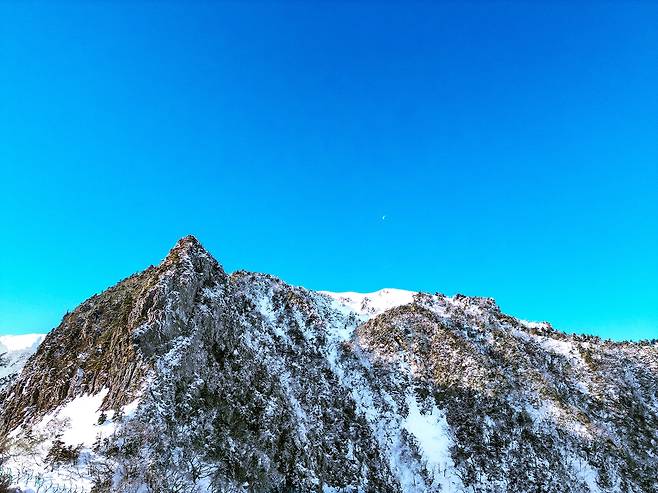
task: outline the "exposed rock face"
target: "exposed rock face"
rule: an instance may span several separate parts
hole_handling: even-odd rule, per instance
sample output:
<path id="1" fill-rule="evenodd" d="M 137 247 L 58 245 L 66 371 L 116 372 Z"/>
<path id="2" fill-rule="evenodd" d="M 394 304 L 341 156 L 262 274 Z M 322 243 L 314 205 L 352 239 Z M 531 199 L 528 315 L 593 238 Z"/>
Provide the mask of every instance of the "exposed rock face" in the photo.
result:
<path id="1" fill-rule="evenodd" d="M 655 344 L 607 343 L 593 337 L 569 336 L 552 330 L 548 324 L 528 324 L 502 314 L 492 299 L 380 292 L 376 301 L 329 295 L 287 285 L 271 276 L 240 271 L 229 276 L 193 237 L 185 237 L 173 249 L 162 264 L 131 277 L 81 305 L 50 334 L 13 384 L 0 397 L 2 426 L 13 438 L 44 427 L 50 416 L 64 415 L 87 394 L 99 396 L 97 409 L 106 411 L 96 428 L 103 439 L 81 445 L 95 491 L 402 491 L 537 492 L 658 491 L 658 349 Z M 40 451 L 51 447 L 53 437 L 44 436 Z M 389 294 L 400 301 L 386 304 Z"/>
<path id="2" fill-rule="evenodd" d="M 47 335 L 41 346 L 14 384 L 8 390 L 3 403 L 2 424 L 5 430 L 10 430 L 21 423 L 38 417 L 75 396 L 87 393 L 96 393 L 105 388 L 111 389 L 106 405 L 125 403 L 127 394 L 132 394 L 140 387 L 143 374 L 138 354 L 131 340 L 130 314 L 143 286 L 149 282 L 153 273 L 152 269 L 125 280 L 101 294 L 93 297 L 65 316 L 60 326 Z"/>

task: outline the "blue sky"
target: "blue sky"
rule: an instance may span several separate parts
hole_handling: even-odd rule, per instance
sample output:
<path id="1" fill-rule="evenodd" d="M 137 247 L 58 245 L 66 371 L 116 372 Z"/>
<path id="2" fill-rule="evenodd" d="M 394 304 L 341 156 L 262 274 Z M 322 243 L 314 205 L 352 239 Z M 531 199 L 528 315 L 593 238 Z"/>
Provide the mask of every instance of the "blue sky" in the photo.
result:
<path id="1" fill-rule="evenodd" d="M 77 2 L 57 5 L 20 2 L 0 4 L 0 203 L 0 333 L 45 331 L 58 324 L 63 313 L 120 279 L 159 261 L 180 236 L 194 233 L 229 271 L 241 268 L 272 273 L 289 282 L 316 289 L 370 291 L 386 287 L 495 297 L 503 310 L 521 318 L 550 321 L 558 328 L 620 339 L 658 337 L 658 6 L 649 2 L 565 2 L 386 3 L 330 2 L 233 3 Z"/>

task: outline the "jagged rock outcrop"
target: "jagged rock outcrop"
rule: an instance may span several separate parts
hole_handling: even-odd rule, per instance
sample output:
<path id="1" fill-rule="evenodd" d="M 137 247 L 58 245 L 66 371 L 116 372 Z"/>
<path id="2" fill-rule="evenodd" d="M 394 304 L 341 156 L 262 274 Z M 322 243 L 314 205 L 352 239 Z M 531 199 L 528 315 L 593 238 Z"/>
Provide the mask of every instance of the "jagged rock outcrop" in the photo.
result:
<path id="1" fill-rule="evenodd" d="M 272 276 L 241 271 L 228 275 L 192 236 L 181 239 L 159 266 L 147 269 L 83 303 L 52 331 L 15 381 L 0 396 L 2 430 L 14 440 L 11 467 L 26 467 L 20 456 L 28 451 L 54 484 L 59 484 L 62 467 L 79 471 L 82 488 L 100 491 L 345 491 L 596 492 L 601 491 L 658 492 L 658 349 L 655 343 L 613 343 L 586 336 L 569 336 L 555 331 L 547 324 L 530 324 L 502 314 L 492 299 L 382 291 L 375 298 L 319 293 L 288 285 Z M 81 455 L 70 465 L 47 463 L 46 454 L 56 445 Z M 88 407 L 91 419 L 75 410 Z"/>

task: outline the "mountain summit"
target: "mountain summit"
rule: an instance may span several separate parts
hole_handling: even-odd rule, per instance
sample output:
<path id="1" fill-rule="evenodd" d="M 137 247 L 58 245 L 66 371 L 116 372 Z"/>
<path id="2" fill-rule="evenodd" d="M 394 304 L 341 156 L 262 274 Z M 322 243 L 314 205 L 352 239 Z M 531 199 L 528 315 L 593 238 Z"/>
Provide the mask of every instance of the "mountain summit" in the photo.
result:
<path id="1" fill-rule="evenodd" d="M 239 271 L 229 275 L 192 235 L 180 239 L 161 264 L 130 277 L 78 306 L 45 339 L 20 373 L 10 379 L 0 394 L 0 430 L 4 437 L 3 471 L 15 486 L 49 485 L 59 491 L 131 492 L 290 492 L 658 492 L 658 348 L 652 343 L 618 343 L 557 332 L 548 325 L 524 322 L 503 314 L 492 299 L 420 293 L 388 289 L 369 294 L 316 292 L 289 285 L 270 275 Z"/>

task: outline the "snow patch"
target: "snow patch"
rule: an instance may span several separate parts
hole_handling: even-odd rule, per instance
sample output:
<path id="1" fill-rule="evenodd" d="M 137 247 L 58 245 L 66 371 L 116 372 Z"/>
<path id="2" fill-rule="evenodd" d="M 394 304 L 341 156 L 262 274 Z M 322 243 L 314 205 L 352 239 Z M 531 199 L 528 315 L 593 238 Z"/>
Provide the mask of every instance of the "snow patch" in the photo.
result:
<path id="1" fill-rule="evenodd" d="M 407 395 L 406 403 L 409 409 L 408 414 L 403 424 L 404 428 L 414 436 L 420 448 L 428 470 L 433 473 L 436 482 L 442 485 L 442 491 L 455 491 L 457 485 L 461 486 L 461 482 L 454 474 L 454 465 L 450 451 L 453 444 L 449 426 L 446 420 L 445 414 L 434 405 L 430 413 L 426 414 L 422 413 L 415 398 L 411 395 Z"/>
<path id="2" fill-rule="evenodd" d="M 71 491 L 87 492 L 94 486 L 86 465 L 96 457 L 92 449 L 96 440 L 110 437 L 120 423 L 113 421 L 115 413 L 112 409 L 105 412 L 105 421 L 100 420 L 101 414 L 100 408 L 108 392 L 106 388 L 96 394 L 86 394 L 75 398 L 47 414 L 37 423 L 29 428 L 29 436 L 21 425 L 9 435 L 13 443 L 9 460 L 4 467 L 15 479 L 12 486 L 29 492 L 31 488 L 41 492 L 47 486 L 51 492 L 58 488 L 67 488 Z M 80 447 L 80 454 L 77 463 L 57 465 L 50 464 L 46 459 L 56 437 L 69 447 Z M 122 407 L 123 420 L 131 419 L 142 399 L 138 398 Z"/>
<path id="3" fill-rule="evenodd" d="M 529 321 L 521 319 L 517 319 L 518 321 L 519 322 L 527 328 L 534 329 L 547 329 L 550 325 L 546 322 L 539 322 Z"/>
<path id="4" fill-rule="evenodd" d="M 390 309 L 407 304 L 412 303 L 417 292 L 392 288 L 386 288 L 370 293 L 346 292 L 338 292 L 320 291 L 318 292 L 330 297 L 337 302 L 336 309 L 342 312 L 352 312 L 358 314 L 363 320 L 367 320 L 376 316 Z"/>

